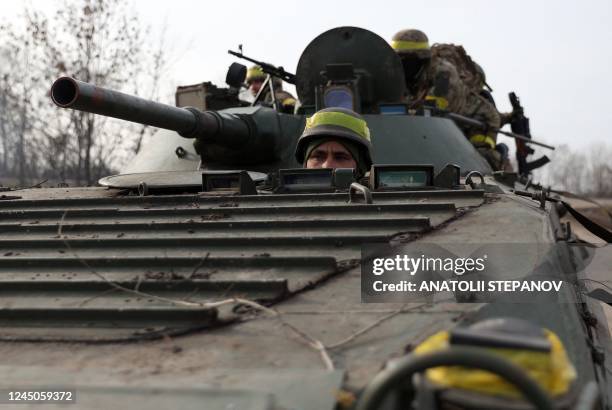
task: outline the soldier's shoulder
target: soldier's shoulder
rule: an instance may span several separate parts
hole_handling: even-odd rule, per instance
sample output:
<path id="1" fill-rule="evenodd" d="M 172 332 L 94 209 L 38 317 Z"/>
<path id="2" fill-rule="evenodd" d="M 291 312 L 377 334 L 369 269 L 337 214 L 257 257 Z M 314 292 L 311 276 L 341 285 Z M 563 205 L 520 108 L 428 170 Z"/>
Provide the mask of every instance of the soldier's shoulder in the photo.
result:
<path id="1" fill-rule="evenodd" d="M 295 99 L 295 97 L 290 93 L 284 90 L 278 90 L 280 91 L 276 91 L 277 98 L 280 99 L 284 99 L 291 98 Z"/>
<path id="2" fill-rule="evenodd" d="M 449 60 L 442 57 L 439 57 L 434 60 L 432 60 L 431 69 L 434 72 L 448 72 L 452 74 L 458 75 L 458 71 L 454 64 Z"/>

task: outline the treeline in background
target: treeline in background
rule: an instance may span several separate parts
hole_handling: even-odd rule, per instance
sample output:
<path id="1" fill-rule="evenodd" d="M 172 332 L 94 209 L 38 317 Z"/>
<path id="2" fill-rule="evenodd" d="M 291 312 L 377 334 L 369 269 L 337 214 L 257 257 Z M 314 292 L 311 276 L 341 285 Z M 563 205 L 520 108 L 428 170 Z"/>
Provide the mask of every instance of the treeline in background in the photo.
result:
<path id="1" fill-rule="evenodd" d="M 612 198 L 612 147 L 608 144 L 601 142 L 596 142 L 581 150 L 576 150 L 565 144 L 558 145 L 553 153 L 545 152 L 551 160 L 549 164 L 534 172 L 533 180 L 557 190 L 561 190 L 591 197 Z M 545 153 L 541 149 L 539 153 Z"/>
<path id="2" fill-rule="evenodd" d="M 24 186 L 42 180 L 73 185 L 92 185 L 101 177 L 114 172 L 140 150 L 144 141 L 155 129 L 82 112 L 57 108 L 50 100 L 49 91 L 54 80 L 65 75 L 98 85 L 155 100 L 160 100 L 160 90 L 168 65 L 163 33 L 152 33 L 124 0 L 72 0 L 61 3 L 61 7 L 51 14 L 40 12 L 30 6 L 25 6 L 22 17 L 9 23 L 0 21 L 0 184 Z"/>

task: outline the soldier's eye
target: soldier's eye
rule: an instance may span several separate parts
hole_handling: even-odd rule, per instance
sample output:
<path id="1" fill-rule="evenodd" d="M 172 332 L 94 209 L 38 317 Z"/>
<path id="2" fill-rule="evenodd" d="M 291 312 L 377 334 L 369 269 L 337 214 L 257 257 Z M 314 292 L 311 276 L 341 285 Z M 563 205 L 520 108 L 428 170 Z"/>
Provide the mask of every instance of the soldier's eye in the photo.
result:
<path id="1" fill-rule="evenodd" d="M 315 160 L 321 162 L 325 161 L 326 155 L 325 153 L 321 152 L 314 152 L 311 156 L 310 158 Z"/>
<path id="2" fill-rule="evenodd" d="M 346 161 L 350 160 L 350 158 L 348 154 L 344 153 L 337 153 L 333 155 L 337 161 Z"/>

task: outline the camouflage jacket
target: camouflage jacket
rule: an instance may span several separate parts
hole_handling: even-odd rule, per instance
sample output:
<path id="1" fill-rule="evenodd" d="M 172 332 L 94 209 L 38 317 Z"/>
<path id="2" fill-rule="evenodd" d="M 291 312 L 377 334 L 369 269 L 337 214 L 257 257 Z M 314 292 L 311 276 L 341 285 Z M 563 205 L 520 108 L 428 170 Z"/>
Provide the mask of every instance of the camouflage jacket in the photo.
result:
<path id="1" fill-rule="evenodd" d="M 421 74 L 418 78 L 415 84 L 409 85 L 410 95 L 407 97 L 411 107 L 417 107 L 422 105 L 428 101 L 433 101 L 437 107 L 443 109 L 458 113 L 463 112 L 467 93 L 467 89 L 461 80 L 454 66 L 449 62 L 443 59 L 437 58 L 431 60 L 429 64 L 423 68 Z"/>
<path id="2" fill-rule="evenodd" d="M 293 95 L 286 91 L 281 89 L 275 89 L 275 96 L 279 111 L 285 113 L 293 113 L 297 101 Z M 263 99 L 265 105 L 271 105 L 271 96 L 269 91 L 267 91 L 264 96 Z"/>
<path id="3" fill-rule="evenodd" d="M 478 93 L 471 90 L 461 78 L 455 66 L 449 61 L 439 56 L 434 56 L 428 65 L 423 70 L 416 83 L 409 87 L 412 91 L 408 97 L 408 101 L 412 109 L 421 106 L 425 103 L 434 103 L 436 107 L 481 121 L 488 127 L 484 129 L 459 123 L 457 124 L 468 138 L 483 142 L 493 149 L 496 142 L 496 131 L 500 126 L 500 117 L 496 107 Z"/>

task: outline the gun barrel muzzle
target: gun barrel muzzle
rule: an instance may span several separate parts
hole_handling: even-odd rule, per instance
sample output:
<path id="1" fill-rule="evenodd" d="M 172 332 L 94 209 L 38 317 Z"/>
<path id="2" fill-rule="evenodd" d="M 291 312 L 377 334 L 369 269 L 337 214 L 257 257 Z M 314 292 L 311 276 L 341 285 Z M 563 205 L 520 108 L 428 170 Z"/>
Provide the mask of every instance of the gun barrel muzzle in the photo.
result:
<path id="1" fill-rule="evenodd" d="M 139 123 L 175 131 L 184 134 L 188 134 L 196 128 L 198 119 L 194 113 L 186 109 L 163 104 L 100 87 L 68 77 L 61 77 L 54 82 L 51 88 L 51 97 L 54 103 L 60 107 L 74 109 Z"/>

